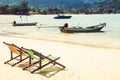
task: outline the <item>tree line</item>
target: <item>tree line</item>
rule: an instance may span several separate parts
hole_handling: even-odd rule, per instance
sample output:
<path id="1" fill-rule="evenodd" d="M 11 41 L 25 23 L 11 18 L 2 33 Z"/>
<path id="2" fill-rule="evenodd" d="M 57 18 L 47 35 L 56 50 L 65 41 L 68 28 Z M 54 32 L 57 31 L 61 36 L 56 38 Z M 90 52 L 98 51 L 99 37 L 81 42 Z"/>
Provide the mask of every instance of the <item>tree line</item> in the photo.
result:
<path id="1" fill-rule="evenodd" d="M 0 14 L 21 14 L 25 15 L 28 14 L 29 9 L 30 10 L 28 6 L 28 2 L 27 1 L 23 1 L 18 5 L 13 5 L 9 6 L 11 5 L 6 5 L 0 6 Z"/>
<path id="2" fill-rule="evenodd" d="M 0 6 L 0 14 L 19 14 L 17 15 L 22 14 L 24 15 L 29 14 L 29 10 L 30 11 L 34 13 L 41 14 L 60 14 L 58 13 L 64 14 L 68 13 L 73 14 L 109 14 L 114 13 L 114 14 L 118 13 L 119 15 L 120 11 L 120 7 L 119 3 L 120 5 L 120 0 L 113 0 L 111 1 L 103 2 L 97 5 L 97 6 L 92 7 L 88 7 L 72 8 L 61 8 L 57 7 L 49 8 L 34 8 L 36 7 L 30 8 L 28 7 L 28 3 L 27 1 L 23 1 L 18 5 L 13 5 L 9 6 L 11 5 L 6 5 Z"/>

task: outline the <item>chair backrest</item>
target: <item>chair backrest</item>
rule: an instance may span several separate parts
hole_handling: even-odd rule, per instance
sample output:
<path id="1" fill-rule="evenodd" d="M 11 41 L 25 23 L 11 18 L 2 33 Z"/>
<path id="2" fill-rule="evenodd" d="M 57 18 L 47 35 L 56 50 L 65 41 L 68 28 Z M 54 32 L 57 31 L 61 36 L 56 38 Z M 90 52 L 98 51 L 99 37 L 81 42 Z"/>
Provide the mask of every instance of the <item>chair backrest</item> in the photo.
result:
<path id="1" fill-rule="evenodd" d="M 26 54 L 27 52 L 32 58 L 36 60 L 40 60 L 40 58 L 42 58 L 42 62 L 49 62 L 50 60 L 46 58 L 40 53 L 32 49 L 27 49 L 22 47 L 25 52 L 26 50 Z M 56 59 L 56 58 L 51 55 L 47 55 L 49 56 L 45 56 L 53 60 Z"/>
<path id="2" fill-rule="evenodd" d="M 39 57 L 35 55 L 33 51 L 28 49 L 23 48 L 24 50 L 25 52 L 26 50 L 26 54 L 27 53 L 34 59 L 39 60 Z"/>
<path id="3" fill-rule="evenodd" d="M 10 51 L 11 51 L 17 54 L 20 54 L 20 50 L 18 48 L 11 44 L 12 45 L 6 45 L 9 47 Z"/>
<path id="4" fill-rule="evenodd" d="M 10 43 L 2 42 L 7 45 L 11 52 L 12 52 L 19 55 L 21 52 L 22 54 L 22 56 L 27 56 L 27 54 L 26 53 L 22 51 L 22 49 L 17 46 L 13 44 L 8 44 Z"/>
<path id="5" fill-rule="evenodd" d="M 32 49 L 31 50 L 34 54 L 35 55 L 38 57 L 42 58 L 42 62 L 50 62 L 50 60 L 53 60 L 57 58 L 55 56 L 54 58 L 51 54 L 47 56 L 43 55 L 43 54 L 36 51 Z"/>

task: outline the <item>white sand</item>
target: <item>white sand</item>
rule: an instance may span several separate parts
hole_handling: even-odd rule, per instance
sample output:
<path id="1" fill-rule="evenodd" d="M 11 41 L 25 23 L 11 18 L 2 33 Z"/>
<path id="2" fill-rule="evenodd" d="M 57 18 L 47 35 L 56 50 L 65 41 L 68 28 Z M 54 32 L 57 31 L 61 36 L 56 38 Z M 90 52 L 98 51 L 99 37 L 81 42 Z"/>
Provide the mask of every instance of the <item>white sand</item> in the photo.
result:
<path id="1" fill-rule="evenodd" d="M 69 44 L 54 42 L 45 41 L 39 40 L 28 39 L 22 38 L 4 37 L 0 37 L 0 76 L 0 80 L 49 80 L 47 79 L 52 80 L 120 80 L 120 75 L 119 77 L 120 71 L 120 50 L 118 49 L 99 48 L 82 46 Z M 6 45 L 3 44 L 3 41 L 10 43 L 13 43 L 21 47 L 30 48 L 35 50 L 41 52 L 46 55 L 51 54 L 57 57 L 58 56 L 62 57 L 57 61 L 66 66 L 66 69 L 61 71 L 50 77 L 49 78 L 44 76 L 40 74 L 32 74 L 28 71 L 21 70 L 23 69 L 21 68 L 16 66 L 12 67 L 10 65 L 6 64 L 4 64 L 5 61 L 9 59 L 9 50 Z"/>

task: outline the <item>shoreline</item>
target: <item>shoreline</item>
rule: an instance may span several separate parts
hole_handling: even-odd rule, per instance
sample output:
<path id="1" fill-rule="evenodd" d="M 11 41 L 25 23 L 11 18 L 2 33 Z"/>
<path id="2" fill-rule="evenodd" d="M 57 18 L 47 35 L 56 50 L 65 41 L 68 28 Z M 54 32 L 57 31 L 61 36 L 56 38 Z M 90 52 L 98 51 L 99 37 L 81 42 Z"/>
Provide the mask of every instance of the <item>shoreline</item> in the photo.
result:
<path id="1" fill-rule="evenodd" d="M 111 28 L 109 26 L 113 27 L 115 26 L 110 25 L 109 21 L 108 24 L 108 29 L 104 30 L 106 29 L 102 30 L 106 32 L 104 33 L 100 33 L 100 38 L 99 36 L 99 32 L 98 34 L 94 33 L 96 34 L 83 34 L 85 33 L 81 34 L 75 34 L 75 37 L 72 33 L 72 35 L 67 34 L 67 36 L 63 34 L 59 33 L 57 33 L 61 30 L 53 29 L 45 29 L 47 30 L 43 29 L 43 30 L 38 29 L 38 27 L 42 22 L 42 24 L 43 28 L 45 26 L 57 25 L 57 24 L 61 25 L 61 23 L 65 22 L 62 20 L 63 22 L 60 21 L 60 24 L 58 19 L 58 21 L 55 21 L 59 23 L 55 24 L 51 24 L 51 22 L 47 21 L 49 23 L 46 23 L 46 19 L 45 20 L 44 18 L 46 18 L 45 16 L 46 16 L 48 17 L 50 15 L 41 16 L 38 19 L 38 16 L 34 16 L 29 18 L 28 21 L 32 22 L 32 19 L 36 20 L 39 24 L 37 25 L 38 26 L 32 27 L 12 27 L 11 22 L 12 20 L 13 22 L 12 16 L 14 15 L 9 16 L 5 15 L 6 19 L 4 18 L 4 14 L 3 17 L 2 15 L 3 21 L 1 21 L 1 26 L 0 24 L 1 28 L 0 35 L 5 36 L 19 37 L 23 38 L 27 38 L 41 40 L 51 41 L 54 42 L 54 41 L 57 42 L 67 43 L 68 44 L 79 45 L 91 47 L 105 48 L 108 49 L 106 48 L 115 49 L 120 49 L 119 36 L 118 38 L 119 34 L 119 30 L 118 32 L 119 28 L 118 27 L 115 29 L 114 30 Z M 86 20 L 90 18 L 87 17 L 90 17 L 90 16 L 83 16 L 82 14 L 81 18 L 85 18 L 86 19 L 84 23 L 84 19 L 83 21 L 83 25 L 86 24 Z M 15 20 L 19 22 L 20 21 L 19 19 L 19 15 L 15 15 Z M 53 16 L 50 16 L 47 20 L 52 19 L 53 23 L 54 21 Z M 98 16 L 102 14 L 95 14 L 99 19 L 99 17 Z M 43 22 L 40 21 L 43 21 L 40 18 L 42 18 L 44 19 L 44 21 Z M 106 17 L 106 13 L 105 16 L 102 16 L 103 18 Z M 26 20 L 26 17 L 22 18 Z M 104 18 L 103 21 L 100 16 L 101 21 L 102 20 L 103 22 Z M 6 20 L 8 17 L 8 21 L 6 21 Z M 113 15 L 115 14 L 111 14 L 109 15 Z M 92 17 L 94 17 L 94 15 L 91 16 Z M 71 20 L 71 22 L 75 22 L 73 21 Z M 9 20 L 10 17 L 11 20 Z M 81 24 L 82 26 L 82 21 Z M 78 39 L 80 38 L 81 40 Z M 119 15 L 118 13 L 117 15 Z M 107 17 L 109 17 L 108 15 Z M 117 17 L 116 15 L 115 17 Z M 75 18 L 77 18 L 76 16 Z M 111 31 L 113 30 L 113 32 Z M 117 29 L 117 33 L 116 31 Z M 49 33 L 50 31 L 50 35 Z M 105 33 L 105 37 L 104 35 Z M 73 23 L 72 24 L 73 26 Z M 42 35 L 43 34 L 45 35 Z M 114 35 L 111 35 L 112 34 Z"/>
<path id="2" fill-rule="evenodd" d="M 44 38 L 40 38 L 28 36 L 13 36 L 15 35 L 11 36 L 7 35 L 3 34 L 4 35 L 0 34 L 0 36 L 7 37 L 21 38 L 29 39 L 38 40 L 43 40 L 53 42 L 58 42 L 67 44 L 76 45 L 80 46 L 78 45 L 83 46 L 95 48 L 100 48 L 113 49 L 120 50 L 120 48 L 118 47 L 111 46 L 101 45 L 95 44 L 83 43 L 73 42 L 60 40 L 50 39 L 46 38 L 48 39 Z"/>

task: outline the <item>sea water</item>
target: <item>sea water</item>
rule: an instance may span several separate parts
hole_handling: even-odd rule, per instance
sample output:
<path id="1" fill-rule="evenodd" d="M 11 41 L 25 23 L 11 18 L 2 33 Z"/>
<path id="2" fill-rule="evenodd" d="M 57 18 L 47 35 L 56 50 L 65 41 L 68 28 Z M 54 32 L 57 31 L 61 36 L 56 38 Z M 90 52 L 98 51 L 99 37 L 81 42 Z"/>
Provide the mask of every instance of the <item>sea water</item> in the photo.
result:
<path id="1" fill-rule="evenodd" d="M 76 15 L 68 14 L 72 16 L 72 18 L 68 19 L 54 19 L 55 16 L 58 16 L 56 15 L 31 15 L 27 16 L 15 15 L 0 15 L 0 35 L 8 36 L 23 37 L 44 40 L 48 40 L 56 42 L 62 42 L 70 44 L 79 45 L 89 46 L 98 47 L 112 48 L 116 49 L 120 49 L 120 14 L 104 14 L 84 15 L 85 14 Z M 69 27 L 76 26 L 84 27 L 89 26 L 95 25 L 98 24 L 103 23 L 104 21 L 107 25 L 101 31 L 101 32 L 82 33 L 64 33 L 60 32 L 59 27 L 64 25 L 64 23 L 68 23 Z M 24 22 L 37 22 L 39 23 L 35 26 L 12 26 L 12 22 L 14 21 L 23 23 Z"/>

